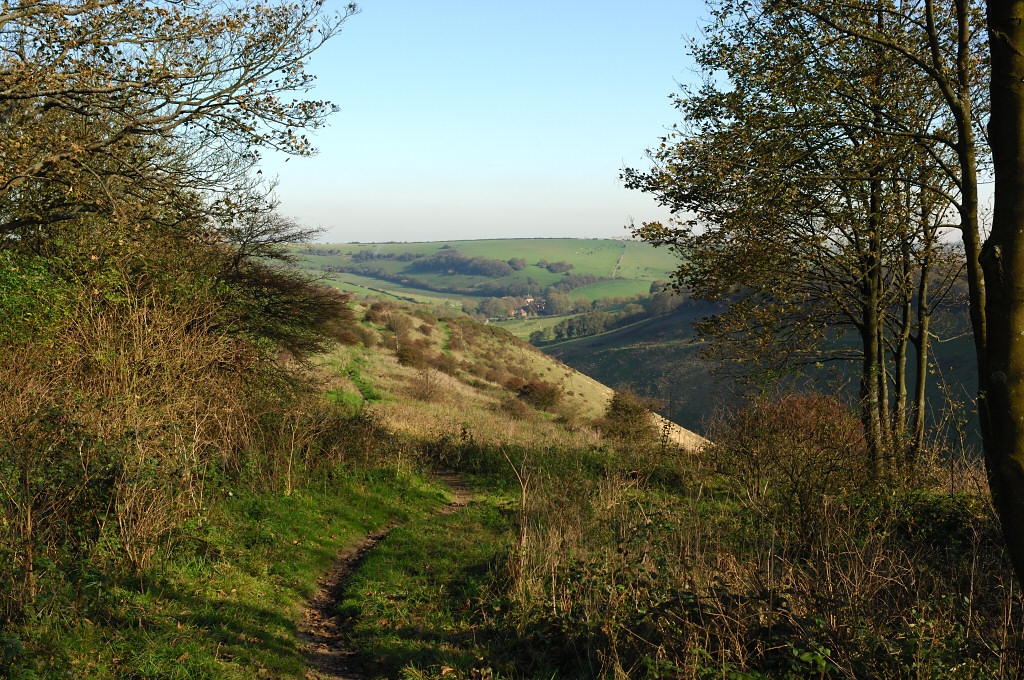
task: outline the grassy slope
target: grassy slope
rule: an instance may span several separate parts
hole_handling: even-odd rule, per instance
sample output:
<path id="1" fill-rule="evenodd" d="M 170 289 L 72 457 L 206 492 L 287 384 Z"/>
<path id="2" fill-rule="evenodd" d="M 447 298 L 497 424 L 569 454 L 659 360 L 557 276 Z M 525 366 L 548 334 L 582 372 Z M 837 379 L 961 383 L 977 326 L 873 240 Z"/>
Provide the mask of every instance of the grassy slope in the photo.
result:
<path id="1" fill-rule="evenodd" d="M 353 540 L 387 523 L 421 517 L 446 499 L 443 489 L 407 472 L 381 470 L 349 475 L 325 492 L 308 489 L 292 494 L 232 495 L 210 503 L 205 517 L 168 541 L 159 559 L 138 580 L 98 578 L 87 587 L 106 592 L 107 607 L 84 609 L 72 622 L 42 618 L 20 635 L 31 654 L 15 667 L 13 677 L 138 678 L 196 679 L 201 678 L 304 678 L 306 666 L 298 638 L 298 625 L 306 600 L 314 593 L 317 578 L 332 565 L 335 555 Z"/>
<path id="2" fill-rule="evenodd" d="M 735 387 L 730 381 L 712 373 L 712 365 L 698 357 L 700 346 L 692 341 L 691 316 L 684 312 L 646 320 L 596 336 L 575 339 L 543 346 L 544 351 L 582 372 L 616 389 L 628 389 L 663 402 L 660 412 L 689 430 L 703 433 L 706 421 L 720 402 L 728 398 Z"/>
<path id="3" fill-rule="evenodd" d="M 541 413 L 512 415 L 496 385 L 444 377 L 443 388 L 430 399 L 415 398 L 423 372 L 399 365 L 389 353 L 347 348 L 337 356 L 362 356 L 367 375 L 388 398 L 375 402 L 372 410 L 405 433 L 437 441 L 441 457 L 474 483 L 477 498 L 464 511 L 441 518 L 416 520 L 391 534 L 359 567 L 340 606 L 348 634 L 373 678 L 696 678 L 995 677 L 1004 665 L 1012 676 L 1017 657 L 985 648 L 1005 634 L 999 623 L 1010 602 L 1008 567 L 993 547 L 995 525 L 971 471 L 957 470 L 954 497 L 942 490 L 953 481 L 942 467 L 923 474 L 917 487 L 858 494 L 859 483 L 833 488 L 843 503 L 813 504 L 816 525 L 828 525 L 826 547 L 812 551 L 792 533 L 800 515 L 790 506 L 772 506 L 774 494 L 759 499 L 718 471 L 724 461 L 655 450 L 609 450 L 586 428 L 567 432 Z M 598 389 L 576 389 L 573 401 L 581 408 L 600 403 L 602 389 L 487 330 L 453 355 L 509 370 L 528 365 L 553 379 Z M 983 615 L 970 631 L 962 623 L 974 615 L 964 595 L 978 578 L 986 579 Z M 455 324 L 450 322 L 424 336 L 439 349 Z M 980 550 L 988 566 L 973 574 L 971 550 Z M 815 477 L 808 489 L 816 489 L 818 470 L 800 467 L 796 473 Z M 843 593 L 823 600 L 822 583 Z M 530 479 L 522 489 L 510 465 Z"/>
<path id="4" fill-rule="evenodd" d="M 463 372 L 464 380 L 433 370 L 427 371 L 399 364 L 391 352 L 343 346 L 326 358 L 337 365 L 349 365 L 358 357 L 370 381 L 392 396 L 378 405 L 389 422 L 410 434 L 425 435 L 446 429 L 457 430 L 466 419 L 484 428 L 509 392 L 498 382 Z M 530 374 L 561 386 L 565 393 L 565 406 L 586 418 L 593 418 L 601 414 L 612 392 L 609 388 L 544 354 L 525 343 L 511 344 L 510 336 L 481 327 L 448 320 L 426 334 L 417 329 L 410 332 L 409 339 L 426 341 L 434 352 L 443 352 L 452 333 L 462 328 L 474 329 L 474 336 L 465 343 L 465 347 L 446 351 L 456 360 L 470 364 L 477 373 L 491 373 L 506 378 Z M 441 396 L 437 400 L 417 401 L 415 397 L 424 380 L 437 382 Z M 560 436 L 558 428 L 550 427 L 534 433 L 538 439 Z M 466 379 L 477 382 L 478 386 L 468 385 Z"/>
<path id="5" fill-rule="evenodd" d="M 33 628 L 29 644 L 48 651 L 21 664 L 17 677 L 146 678 L 302 678 L 306 674 L 296 634 L 302 606 L 336 552 L 353 538 L 390 521 L 410 521 L 374 550 L 350 582 L 340 612 L 351 621 L 346 632 L 375 677 L 432 678 L 672 677 L 847 678 L 852 669 L 896 668 L 889 677 L 959 677 L 978 677 L 1013 660 L 990 651 L 999 645 L 999 602 L 1009 602 L 1007 568 L 992 549 L 993 522 L 973 496 L 910 495 L 914 516 L 869 506 L 865 534 L 837 534 L 849 543 L 810 557 L 827 561 L 845 595 L 832 605 L 836 623 L 813 608 L 815 563 L 802 548 L 784 544 L 786 514 L 746 506 L 752 500 L 701 459 L 666 450 L 610 450 L 585 421 L 602 411 L 609 389 L 493 329 L 389 309 L 387 318 L 361 324 L 378 342 L 338 348 L 320 359 L 316 370 L 327 399 L 363 407 L 371 420 L 391 432 L 388 456 L 374 459 L 375 443 L 368 443 L 365 461 L 342 468 L 326 490 L 305 489 L 292 494 L 220 495 L 199 525 L 169 541 L 160 562 L 137 582 L 111 582 L 112 609 Z M 565 427 L 547 413 L 521 407 L 497 379 L 515 374 L 558 382 L 566 391 Z M 436 519 L 427 517 L 447 497 L 442 487 L 415 472 L 437 463 L 459 469 L 474 482 L 478 498 L 462 512 Z M 453 374 L 399 364 L 389 328 L 403 328 L 402 339 L 464 363 Z M 780 569 L 786 598 L 763 594 L 762 575 Z M 888 600 L 872 610 L 877 591 L 898 599 L 907 619 L 894 618 Z M 974 592 L 973 549 L 979 578 L 976 615 L 964 593 Z M 530 476 L 529 487 L 521 490 L 509 462 Z M 762 643 L 764 612 L 779 623 Z M 747 664 L 789 670 L 763 674 L 745 671 Z M 700 601 L 705 614 L 687 623 L 691 603 Z M 525 517 L 522 550 L 516 546 L 521 517 Z M 912 559 L 921 566 L 908 576 L 903 564 Z M 844 667 L 835 671 L 828 653 Z"/>
<path id="6" fill-rule="evenodd" d="M 12 638 L 0 636 L 0 653 L 15 656 L 14 677 L 149 678 L 303 678 L 306 670 L 297 635 L 303 605 L 336 554 L 354 539 L 386 524 L 424 518 L 448 498 L 444 485 L 421 475 L 426 466 L 443 463 L 445 443 L 458 442 L 462 433 L 522 446 L 593 446 L 598 435 L 585 424 L 602 412 L 611 390 L 498 331 L 466 322 L 434 321 L 394 309 L 393 316 L 405 318 L 404 340 L 420 340 L 433 352 L 464 362 L 456 377 L 436 370 L 405 367 L 395 360 L 393 335 L 382 324 L 360 323 L 380 343 L 373 347 L 341 346 L 319 359 L 314 369 L 325 399 L 349 408 L 363 408 L 369 421 L 393 433 L 384 447 L 367 440 L 364 451 L 323 480 L 323 488 L 269 489 L 263 494 L 244 493 L 213 482 L 204 514 L 184 529 L 167 537 L 152 565 L 137 579 L 97 575 L 80 596 L 83 603 L 71 620 L 50 619 L 44 606 Z M 539 378 L 561 385 L 566 392 L 561 413 L 576 425 L 571 431 L 517 400 L 499 381 L 515 375 Z M 462 347 L 448 350 L 453 332 L 463 339 Z"/>

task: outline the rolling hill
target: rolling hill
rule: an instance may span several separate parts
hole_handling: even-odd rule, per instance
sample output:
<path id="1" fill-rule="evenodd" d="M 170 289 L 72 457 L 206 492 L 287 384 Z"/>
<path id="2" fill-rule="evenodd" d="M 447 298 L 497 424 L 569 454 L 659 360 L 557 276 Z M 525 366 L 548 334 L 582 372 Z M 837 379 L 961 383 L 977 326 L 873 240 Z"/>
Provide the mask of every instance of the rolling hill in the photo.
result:
<path id="1" fill-rule="evenodd" d="M 504 315 L 487 319 L 525 341 L 537 334 L 546 340 L 538 343 L 542 350 L 582 373 L 617 389 L 627 389 L 662 402 L 661 414 L 687 429 L 702 432 L 718 407 L 748 389 L 733 379 L 714 373 L 715 366 L 700 357 L 700 345 L 693 340 L 691 322 L 714 311 L 714 306 L 688 301 L 668 313 L 643 315 L 610 322 L 608 332 L 581 331 L 585 337 L 560 337 L 556 330 L 593 309 L 618 315 L 630 301 L 646 305 L 653 282 L 668 280 L 677 263 L 672 253 L 640 242 L 600 239 L 497 239 L 441 242 L 362 244 L 317 244 L 300 249 L 299 267 L 323 277 L 326 283 L 365 298 L 425 303 L 470 314 L 482 321 L 485 315 L 476 313 L 483 299 L 508 292 L 509 312 L 525 298 L 510 297 L 535 291 L 538 302 L 523 316 Z M 977 383 L 970 340 L 959 336 L 955 311 L 933 343 L 934 358 L 929 393 L 933 423 L 945 419 L 947 397 L 968 405 Z M 845 393 L 850 400 L 856 400 L 856 368 L 850 364 L 827 370 L 805 370 L 801 383 Z M 550 314 L 537 304 L 567 281 L 580 287 L 561 288 L 577 302 L 568 314 Z"/>
<path id="2" fill-rule="evenodd" d="M 473 308 L 481 298 L 523 294 L 542 295 L 553 288 L 589 300 L 646 293 L 654 281 L 667 279 L 676 264 L 674 257 L 645 243 L 621 240 L 552 238 L 548 239 L 503 239 L 437 242 L 365 244 L 316 244 L 298 249 L 300 268 L 325 278 L 331 285 L 358 295 L 377 294 L 426 301 L 447 300 L 451 306 Z"/>

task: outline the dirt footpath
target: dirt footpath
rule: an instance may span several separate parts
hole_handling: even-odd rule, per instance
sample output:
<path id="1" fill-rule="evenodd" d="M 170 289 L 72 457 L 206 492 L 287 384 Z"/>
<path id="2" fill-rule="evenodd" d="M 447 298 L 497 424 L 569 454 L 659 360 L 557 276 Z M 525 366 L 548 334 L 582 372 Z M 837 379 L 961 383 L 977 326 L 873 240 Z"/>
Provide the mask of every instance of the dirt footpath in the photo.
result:
<path id="1" fill-rule="evenodd" d="M 309 680 L 363 680 L 370 677 L 360 662 L 357 651 L 348 647 L 345 634 L 345 627 L 350 621 L 341 620 L 337 612 L 337 604 L 343 596 L 350 576 L 356 571 L 364 557 L 398 525 L 392 524 L 355 542 L 339 554 L 338 560 L 332 570 L 318 580 L 318 590 L 308 604 L 301 624 L 299 634 L 307 661 L 308 669 L 306 676 Z M 437 473 L 438 477 L 448 485 L 455 497 L 451 502 L 437 511 L 434 516 L 452 514 L 468 504 L 472 496 L 471 490 L 460 478 L 450 473 Z"/>

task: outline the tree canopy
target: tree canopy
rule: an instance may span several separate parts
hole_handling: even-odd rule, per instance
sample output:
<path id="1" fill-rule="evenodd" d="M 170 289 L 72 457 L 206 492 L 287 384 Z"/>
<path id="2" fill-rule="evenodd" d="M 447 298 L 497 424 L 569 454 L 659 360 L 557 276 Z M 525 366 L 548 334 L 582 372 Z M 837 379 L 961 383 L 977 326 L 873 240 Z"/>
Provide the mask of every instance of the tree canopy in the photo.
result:
<path id="1" fill-rule="evenodd" d="M 700 88 L 684 89 L 674 101 L 683 118 L 651 153 L 653 171 L 625 170 L 626 185 L 652 193 L 681 218 L 675 224 L 645 224 L 634 232 L 648 241 L 674 249 L 682 259 L 675 281 L 700 297 L 728 300 L 727 311 L 703 322 L 701 329 L 720 358 L 775 368 L 845 359 L 860 360 L 862 417 L 875 456 L 887 456 L 901 446 L 906 418 L 906 354 L 915 322 L 919 353 L 927 353 L 927 316 L 949 284 L 949 267 L 938 262 L 957 259 L 939 236 L 952 211 L 962 215 L 975 173 L 958 172 L 956 121 L 940 84 L 923 69 L 907 70 L 892 45 L 911 45 L 928 21 L 911 8 L 879 3 L 846 3 L 824 9 L 813 3 L 724 2 L 713 5 L 711 24 L 692 55 L 709 76 Z M 972 97 L 984 73 L 966 69 Z M 932 26 L 941 48 L 949 26 Z M 921 302 L 916 323 L 908 307 L 915 296 Z M 890 380 L 896 392 L 895 415 L 890 413 Z M 860 338 L 857 344 L 838 340 L 849 332 Z M 918 417 L 924 406 L 915 398 Z"/>
<path id="2" fill-rule="evenodd" d="M 54 233 L 49 227 L 85 214 L 104 213 L 123 219 L 166 221 L 199 208 L 210 218 L 228 222 L 234 218 L 239 201 L 254 193 L 254 163 L 263 149 L 303 155 L 314 151 L 303 131 L 318 127 L 333 109 L 329 102 L 301 98 L 313 83 L 304 61 L 356 11 L 352 4 L 337 13 L 326 10 L 323 1 L 225 3 L 201 0 L 168 3 L 143 0 L 36 0 L 6 4 L 0 11 L 0 155 L 0 236 L 35 242 L 37 248 Z"/>

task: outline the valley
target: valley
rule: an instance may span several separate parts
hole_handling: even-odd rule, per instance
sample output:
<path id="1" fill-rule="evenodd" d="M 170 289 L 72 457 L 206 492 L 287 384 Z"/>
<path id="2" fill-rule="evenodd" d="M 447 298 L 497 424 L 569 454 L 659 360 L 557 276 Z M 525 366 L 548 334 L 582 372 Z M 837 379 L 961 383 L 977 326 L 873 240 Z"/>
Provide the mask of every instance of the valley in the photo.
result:
<path id="1" fill-rule="evenodd" d="M 1010 571 L 990 544 L 999 540 L 975 462 L 922 462 L 912 478 L 868 483 L 854 416 L 826 396 L 750 404 L 714 425 L 711 442 L 650 415 L 643 400 L 617 392 L 541 352 L 494 324 L 481 324 L 446 307 L 353 300 L 337 344 L 300 369 L 306 387 L 281 439 L 238 471 L 204 481 L 202 511 L 163 535 L 149 564 L 137 572 L 113 562 L 76 594 L 59 588 L 66 565 L 57 562 L 35 575 L 51 616 L 22 622 L 3 643 L 11 677 L 158 678 L 473 678 L 714 677 L 724 669 L 750 678 L 874 676 L 894 673 L 918 653 L 932 670 L 966 654 L 978 672 L 1021 662 L 1011 651 L 985 652 L 1003 635 L 1018 633 L 1008 621 Z M 818 617 L 821 578 L 833 588 L 848 588 L 828 604 L 835 618 Z M 838 432 L 847 438 L 840 452 L 811 443 Z M 615 340 L 614 333 L 636 333 L 636 326 L 563 344 Z M 752 478 L 749 436 L 765 455 Z M 656 319 L 639 323 L 651 334 L 659 331 Z M 911 559 L 921 566 L 912 574 L 901 566 Z M 779 492 L 761 496 L 764 479 Z M 799 413 L 801 432 L 785 425 Z M 687 394 L 674 408 L 692 408 Z M 942 617 L 924 614 L 941 605 Z"/>
<path id="2" fill-rule="evenodd" d="M 737 371 L 728 371 L 701 355 L 705 345 L 696 338 L 691 324 L 723 310 L 721 306 L 663 290 L 679 263 L 670 251 L 637 241 L 598 239 L 497 239 L 474 241 L 365 244 L 318 244 L 297 249 L 299 269 L 359 298 L 421 303 L 437 306 L 504 329 L 581 372 L 615 389 L 627 389 L 657 401 L 657 412 L 689 430 L 703 433 L 718 410 L 752 390 Z M 963 337 L 967 324 L 964 309 L 955 308 L 938 317 L 933 345 L 932 380 L 928 385 L 929 423 L 950 423 L 949 399 L 963 409 L 971 403 L 977 381 L 970 341 Z M 852 401 L 857 393 L 855 361 L 798 368 L 789 379 L 795 384 L 844 393 Z M 417 264 L 441 253 L 469 262 L 474 258 L 491 263 L 492 277 L 457 269 L 417 271 Z M 607 279 L 561 293 L 558 285 L 569 277 L 580 274 Z M 976 423 L 967 423 L 963 434 L 973 447 L 979 444 Z M 552 261 L 564 263 L 556 274 L 538 264 Z M 511 272 L 510 260 L 523 267 Z M 546 306 L 553 293 L 558 305 Z M 910 370 L 908 379 L 912 385 L 915 373 Z"/>
<path id="3" fill-rule="evenodd" d="M 830 3 L 819 0 L 709 0 L 704 3 L 335 3 L 322 0 L 15 0 L 1 4 L 0 173 L 0 680 L 1013 680 L 1024 677 L 1024 210 L 1024 36 L 1020 2 Z"/>

